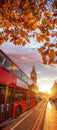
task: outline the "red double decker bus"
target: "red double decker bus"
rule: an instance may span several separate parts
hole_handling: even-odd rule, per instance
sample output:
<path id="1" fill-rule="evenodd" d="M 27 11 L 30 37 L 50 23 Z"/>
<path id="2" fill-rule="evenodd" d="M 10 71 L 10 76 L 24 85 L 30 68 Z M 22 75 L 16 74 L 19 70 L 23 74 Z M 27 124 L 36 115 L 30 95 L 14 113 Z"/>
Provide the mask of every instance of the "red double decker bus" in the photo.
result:
<path id="1" fill-rule="evenodd" d="M 19 67 L 15 64 L 14 63 L 1 49 L 0 52 L 0 127 L 1 127 L 5 124 L 10 120 L 13 118 L 18 117 L 19 115 L 27 110 L 32 107 L 36 105 L 37 101 L 36 98 L 35 94 L 36 95 L 33 91 L 29 89 L 30 86 L 33 82 Z"/>

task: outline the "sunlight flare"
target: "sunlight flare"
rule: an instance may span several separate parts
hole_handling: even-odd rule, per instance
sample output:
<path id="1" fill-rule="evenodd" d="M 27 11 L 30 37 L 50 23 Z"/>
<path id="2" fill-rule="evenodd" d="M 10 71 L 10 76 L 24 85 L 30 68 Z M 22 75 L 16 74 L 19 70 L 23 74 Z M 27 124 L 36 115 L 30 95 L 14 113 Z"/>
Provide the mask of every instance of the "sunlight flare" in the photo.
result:
<path id="1" fill-rule="evenodd" d="M 44 92 L 44 93 L 47 92 L 49 94 L 51 94 L 52 83 L 47 81 L 44 82 L 43 80 L 41 83 L 41 86 L 39 83 L 40 88 L 39 86 L 39 91 Z"/>

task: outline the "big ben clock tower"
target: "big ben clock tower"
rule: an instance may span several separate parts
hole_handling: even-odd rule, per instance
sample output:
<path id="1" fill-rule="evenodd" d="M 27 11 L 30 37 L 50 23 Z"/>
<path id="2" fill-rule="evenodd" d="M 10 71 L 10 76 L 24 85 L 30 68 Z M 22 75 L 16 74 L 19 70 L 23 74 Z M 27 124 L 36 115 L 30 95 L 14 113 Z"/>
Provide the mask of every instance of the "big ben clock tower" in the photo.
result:
<path id="1" fill-rule="evenodd" d="M 33 64 L 32 70 L 30 76 L 31 79 L 36 83 L 37 83 L 37 74 L 35 68 L 35 66 Z"/>
<path id="2" fill-rule="evenodd" d="M 36 91 L 37 96 L 38 94 L 38 90 L 37 79 L 37 75 L 36 70 L 34 65 L 33 64 L 32 70 L 30 74 L 30 77 L 33 81 L 32 85 L 30 87 L 35 93 Z"/>

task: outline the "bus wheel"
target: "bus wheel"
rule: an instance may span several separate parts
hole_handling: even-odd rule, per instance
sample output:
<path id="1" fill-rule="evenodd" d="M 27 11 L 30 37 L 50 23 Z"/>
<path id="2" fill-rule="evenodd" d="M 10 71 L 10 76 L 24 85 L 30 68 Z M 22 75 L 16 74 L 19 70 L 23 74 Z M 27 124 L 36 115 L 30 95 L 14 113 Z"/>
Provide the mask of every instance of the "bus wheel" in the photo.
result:
<path id="1" fill-rule="evenodd" d="M 20 115 L 22 112 L 22 108 L 21 107 L 17 107 L 16 112 L 16 117 L 20 116 Z"/>

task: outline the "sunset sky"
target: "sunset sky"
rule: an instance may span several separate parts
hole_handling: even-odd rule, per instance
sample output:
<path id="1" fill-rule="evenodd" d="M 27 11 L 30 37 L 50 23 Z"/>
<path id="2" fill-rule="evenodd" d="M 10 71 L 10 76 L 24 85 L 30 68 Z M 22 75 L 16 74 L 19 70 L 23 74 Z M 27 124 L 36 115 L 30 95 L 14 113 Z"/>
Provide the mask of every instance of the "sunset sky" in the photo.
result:
<path id="1" fill-rule="evenodd" d="M 20 46 L 16 46 L 10 43 L 10 45 L 8 42 L 1 45 L 0 48 L 1 49 L 16 63 L 29 77 L 30 75 L 30 73 L 32 69 L 32 67 L 34 64 L 36 69 L 38 80 L 37 78 L 37 82 L 39 89 L 39 91 L 43 91 L 44 88 L 44 91 L 48 91 L 48 88 L 49 90 L 52 86 L 55 80 L 57 80 L 57 65 L 44 65 L 42 64 L 42 60 L 40 55 L 37 50 L 37 48 L 39 45 L 33 41 L 33 43 L 29 44 L 28 44 L 24 47 Z"/>

